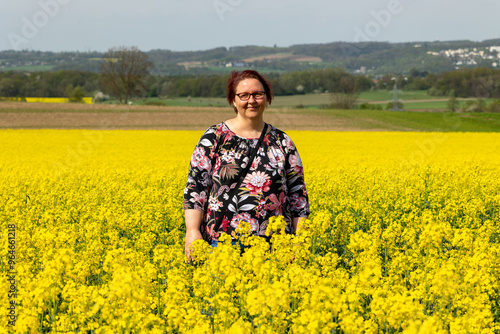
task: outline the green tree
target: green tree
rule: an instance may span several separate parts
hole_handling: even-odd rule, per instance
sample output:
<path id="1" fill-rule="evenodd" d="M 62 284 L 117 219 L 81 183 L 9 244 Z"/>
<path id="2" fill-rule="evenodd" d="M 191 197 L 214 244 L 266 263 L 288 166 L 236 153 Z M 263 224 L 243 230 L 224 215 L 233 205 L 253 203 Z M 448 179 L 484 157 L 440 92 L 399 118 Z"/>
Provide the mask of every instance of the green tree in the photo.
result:
<path id="1" fill-rule="evenodd" d="M 101 64 L 100 82 L 103 91 L 115 96 L 119 99 L 120 103 L 127 103 L 132 96 L 137 96 L 148 90 L 146 82 L 150 70 L 153 66 L 152 62 L 148 60 L 148 56 L 136 47 L 118 47 L 110 49 L 105 55 L 104 60 Z"/>
<path id="2" fill-rule="evenodd" d="M 331 96 L 331 107 L 337 109 L 352 109 L 358 102 L 359 93 L 357 89 L 355 77 L 346 75 L 341 77 L 338 83 L 337 89 Z"/>
<path id="3" fill-rule="evenodd" d="M 12 79 L 7 77 L 0 80 L 0 97 L 17 97 L 21 96 L 21 88 L 23 84 L 21 80 L 17 79 Z"/>
<path id="4" fill-rule="evenodd" d="M 355 83 L 357 90 L 361 92 L 370 90 L 373 86 L 374 85 L 372 80 L 366 76 L 362 75 L 358 75 L 356 78 L 356 82 Z"/>
<path id="5" fill-rule="evenodd" d="M 82 87 L 80 86 L 73 87 L 72 85 L 68 85 L 66 89 L 66 95 L 70 100 L 72 102 L 82 102 L 85 95 L 85 93 Z"/>
<path id="6" fill-rule="evenodd" d="M 455 95 L 455 91 L 452 89 L 449 94 L 449 96 L 447 104 L 447 110 L 451 112 L 457 112 L 459 107 L 459 102 L 457 99 Z"/>
<path id="7" fill-rule="evenodd" d="M 478 98 L 478 99 L 466 101 L 463 107 L 463 111 L 468 112 L 486 112 L 487 110 L 486 103 L 484 99 Z"/>

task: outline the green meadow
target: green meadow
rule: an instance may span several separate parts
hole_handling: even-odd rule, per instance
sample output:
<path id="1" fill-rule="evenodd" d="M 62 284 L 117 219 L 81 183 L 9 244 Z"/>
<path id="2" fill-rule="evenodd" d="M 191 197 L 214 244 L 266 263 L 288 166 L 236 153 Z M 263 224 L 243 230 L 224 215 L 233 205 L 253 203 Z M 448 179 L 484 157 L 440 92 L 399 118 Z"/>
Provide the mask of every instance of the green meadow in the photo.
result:
<path id="1" fill-rule="evenodd" d="M 328 93 L 310 94 L 283 96 L 275 96 L 271 106 L 274 108 L 297 109 L 327 109 L 332 102 L 332 96 Z M 398 100 L 403 103 L 405 111 L 446 111 L 448 98 L 440 96 L 438 97 L 429 95 L 424 91 L 399 91 L 398 96 Z M 228 106 L 227 101 L 223 97 L 218 98 L 190 97 L 182 97 L 178 98 L 155 98 L 139 99 L 133 100 L 133 104 L 142 105 L 141 104 L 192 107 L 221 107 Z M 359 105 L 366 103 L 380 106 L 385 110 L 388 103 L 393 101 L 394 95 L 392 91 L 381 90 L 364 92 L 359 95 L 358 102 Z M 468 99 L 458 99 L 461 104 Z M 487 99 L 486 102 L 489 103 L 492 101 Z M 107 103 L 113 103 L 112 100 Z"/>

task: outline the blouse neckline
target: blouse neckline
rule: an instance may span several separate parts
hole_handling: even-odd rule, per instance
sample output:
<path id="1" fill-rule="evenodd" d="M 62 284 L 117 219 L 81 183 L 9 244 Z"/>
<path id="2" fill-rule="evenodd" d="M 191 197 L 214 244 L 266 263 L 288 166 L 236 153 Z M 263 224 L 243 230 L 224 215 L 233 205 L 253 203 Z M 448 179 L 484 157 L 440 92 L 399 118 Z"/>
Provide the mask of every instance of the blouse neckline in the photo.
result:
<path id="1" fill-rule="evenodd" d="M 227 125 L 225 121 L 222 122 L 222 124 L 232 133 L 230 134 L 241 139 L 248 140 L 254 140 L 259 139 L 259 137 L 255 137 L 251 138 L 243 137 L 237 134 Z M 263 132 L 266 128 L 265 125 L 263 130 Z M 266 123 L 264 123 L 265 124 L 266 126 Z"/>

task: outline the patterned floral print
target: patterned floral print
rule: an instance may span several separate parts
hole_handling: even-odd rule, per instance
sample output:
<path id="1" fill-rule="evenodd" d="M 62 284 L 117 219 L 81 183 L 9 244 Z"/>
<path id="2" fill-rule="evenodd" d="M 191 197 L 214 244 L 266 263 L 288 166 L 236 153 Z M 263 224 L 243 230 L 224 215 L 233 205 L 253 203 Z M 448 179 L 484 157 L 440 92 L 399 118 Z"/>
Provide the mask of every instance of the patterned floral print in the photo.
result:
<path id="1" fill-rule="evenodd" d="M 286 232 L 292 233 L 292 217 L 307 217 L 309 213 L 308 197 L 304 182 L 302 162 L 294 144 L 288 135 L 273 126 L 268 126 L 267 131 L 248 172 L 243 178 L 240 188 L 235 191 L 233 198 L 229 198 L 229 191 L 238 185 L 240 171 L 249 163 L 248 151 L 256 146 L 258 139 L 249 139 L 238 136 L 223 122 L 207 129 L 199 141 L 192 155 L 188 178 L 184 193 L 183 209 L 194 209 L 203 211 L 202 234 L 206 240 L 217 240 L 222 232 L 233 235 L 241 220 L 249 224 L 254 235 L 265 235 L 269 217 L 283 215 L 287 223 Z M 222 212 L 223 205 L 229 201 L 226 212 Z"/>

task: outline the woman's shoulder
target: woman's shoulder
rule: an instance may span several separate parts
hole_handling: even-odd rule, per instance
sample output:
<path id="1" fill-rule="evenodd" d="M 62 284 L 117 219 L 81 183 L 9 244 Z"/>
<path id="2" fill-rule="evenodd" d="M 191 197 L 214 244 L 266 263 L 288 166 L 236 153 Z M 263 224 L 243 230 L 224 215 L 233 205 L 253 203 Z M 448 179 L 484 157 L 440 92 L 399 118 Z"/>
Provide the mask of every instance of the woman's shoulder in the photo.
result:
<path id="1" fill-rule="evenodd" d="M 224 142 L 231 141 L 235 136 L 235 135 L 224 122 L 220 122 L 222 123 L 215 124 L 206 129 L 201 139 L 205 141 L 210 140 L 214 145 L 220 142 Z"/>
<path id="2" fill-rule="evenodd" d="M 269 123 L 267 123 L 268 125 L 269 130 L 267 131 L 273 132 L 275 134 L 281 134 L 285 132 L 280 129 L 276 127 Z"/>
<path id="3" fill-rule="evenodd" d="M 282 139 L 291 140 L 289 136 L 286 133 L 286 132 L 280 129 L 275 127 L 272 125 L 268 123 L 269 127 L 269 129 L 268 131 L 270 135 L 271 136 L 277 139 L 284 140 Z"/>
<path id="4" fill-rule="evenodd" d="M 204 135 L 204 136 L 211 135 L 219 137 L 222 134 L 227 131 L 227 127 L 225 126 L 224 122 L 223 122 L 216 124 L 212 125 L 205 130 Z"/>
<path id="5" fill-rule="evenodd" d="M 223 127 L 224 123 L 225 122 L 220 122 L 220 123 L 212 125 L 207 128 L 205 132 L 214 132 Z"/>
<path id="6" fill-rule="evenodd" d="M 269 130 L 270 134 L 269 141 L 268 141 L 270 145 L 277 145 L 287 153 L 291 152 L 295 149 L 295 145 L 290 137 L 286 132 L 275 127 L 271 125 Z"/>

